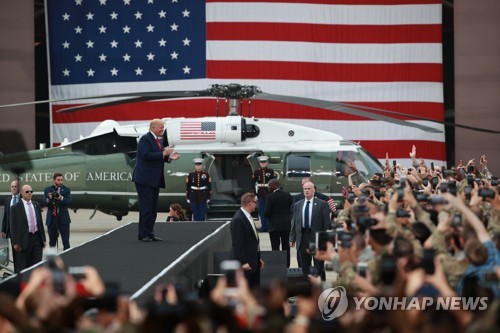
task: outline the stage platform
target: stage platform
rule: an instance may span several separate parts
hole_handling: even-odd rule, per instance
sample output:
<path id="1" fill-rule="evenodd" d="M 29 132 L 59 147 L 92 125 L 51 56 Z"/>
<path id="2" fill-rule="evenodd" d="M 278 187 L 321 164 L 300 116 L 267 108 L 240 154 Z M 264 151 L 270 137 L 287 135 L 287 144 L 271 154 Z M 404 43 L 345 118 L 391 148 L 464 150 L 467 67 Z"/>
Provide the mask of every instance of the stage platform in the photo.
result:
<path id="1" fill-rule="evenodd" d="M 74 266 L 90 265 L 96 268 L 105 282 L 118 284 L 123 292 L 127 293 L 141 304 L 152 298 L 154 290 L 156 284 L 170 281 L 174 278 L 182 277 L 186 279 L 186 284 L 192 286 L 198 281 L 213 273 L 214 261 L 214 253 L 227 251 L 231 248 L 230 221 L 212 221 L 196 223 L 191 222 L 159 223 L 155 225 L 155 235 L 164 239 L 160 242 L 142 242 L 137 240 L 138 222 L 133 222 L 113 230 L 92 240 L 70 249 L 59 254 L 67 267 Z M 29 277 L 30 270 L 22 272 L 21 277 L 11 277 L 25 282 Z"/>

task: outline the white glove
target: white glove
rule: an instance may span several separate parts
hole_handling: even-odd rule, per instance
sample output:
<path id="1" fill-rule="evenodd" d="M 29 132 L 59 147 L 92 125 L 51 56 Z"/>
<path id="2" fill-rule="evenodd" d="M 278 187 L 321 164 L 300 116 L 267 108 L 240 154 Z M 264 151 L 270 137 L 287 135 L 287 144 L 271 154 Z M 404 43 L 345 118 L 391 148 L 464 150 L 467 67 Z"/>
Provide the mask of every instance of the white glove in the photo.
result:
<path id="1" fill-rule="evenodd" d="M 210 201 L 210 199 L 207 199 L 206 201 L 207 205 Z"/>
<path id="2" fill-rule="evenodd" d="M 190 202 L 190 200 L 188 198 L 187 201 L 188 205 Z"/>

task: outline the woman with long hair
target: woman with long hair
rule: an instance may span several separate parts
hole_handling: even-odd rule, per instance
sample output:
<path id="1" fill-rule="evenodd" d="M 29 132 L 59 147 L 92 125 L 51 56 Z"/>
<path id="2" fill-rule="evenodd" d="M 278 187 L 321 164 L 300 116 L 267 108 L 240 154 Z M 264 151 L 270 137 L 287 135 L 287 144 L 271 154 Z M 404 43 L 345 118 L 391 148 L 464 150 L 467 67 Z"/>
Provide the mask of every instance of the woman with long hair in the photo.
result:
<path id="1" fill-rule="evenodd" d="M 170 205 L 169 214 L 167 217 L 166 221 L 168 222 L 183 221 L 187 221 L 184 209 L 182 207 L 180 204 L 175 203 Z"/>

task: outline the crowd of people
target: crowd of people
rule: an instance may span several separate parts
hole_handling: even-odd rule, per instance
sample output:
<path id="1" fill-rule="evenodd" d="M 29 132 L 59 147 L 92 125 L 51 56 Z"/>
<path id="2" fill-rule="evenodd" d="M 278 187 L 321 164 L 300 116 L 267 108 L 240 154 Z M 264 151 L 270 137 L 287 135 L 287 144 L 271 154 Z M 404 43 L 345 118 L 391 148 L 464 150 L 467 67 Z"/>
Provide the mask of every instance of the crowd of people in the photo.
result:
<path id="1" fill-rule="evenodd" d="M 417 161 L 415 149 L 411 154 L 413 165 L 407 167 L 386 161 L 384 172 L 367 179 L 348 161 L 342 173 L 349 179 L 349 187 L 344 188 L 342 201 L 333 209 L 315 194 L 314 178 L 303 182 L 303 197 L 294 204 L 288 195 L 279 194 L 287 203 L 290 223 L 289 246 L 297 246 L 307 278 L 295 283 L 277 280 L 270 286 L 258 286 L 252 272 L 243 268 L 236 271 L 234 276 L 220 276 L 212 289 L 202 283 L 188 292 L 174 283 L 157 286 L 155 297 L 145 306 L 141 307 L 101 279 L 94 268 L 87 266 L 79 276 L 67 273 L 58 257 L 33 270 L 27 283 L 19 295 L 0 294 L 0 332 L 324 332 L 498 332 L 500 325 L 500 198 L 497 178 L 488 171 L 486 156 L 481 156 L 477 165 L 474 159 L 450 169 L 429 165 L 422 160 Z M 405 306 L 411 300 L 435 300 L 439 298 L 459 300 L 456 307 L 440 308 L 435 301 L 424 309 Z M 248 192 L 241 201 L 245 212 L 238 212 L 238 221 L 245 220 L 258 204 L 259 196 Z M 368 298 L 374 301 L 390 298 L 406 300 L 394 308 L 374 307 L 359 300 Z M 254 248 L 264 234 L 259 235 L 254 225 L 247 225 L 245 230 L 236 228 L 234 233 L 246 233 Z M 275 229 L 271 218 L 268 225 L 276 246 L 283 245 L 282 228 Z M 275 178 L 268 183 L 269 196 L 282 190 Z M 258 256 L 243 264 L 266 269 Z M 312 207 L 314 202 L 321 207 L 321 224 Z M 332 213 L 327 222 L 323 221 L 324 211 Z M 479 306 L 462 306 L 469 301 Z M 236 243 L 246 243 L 242 235 Z M 179 207 L 171 206 L 174 216 Z M 315 269 L 311 269 L 310 262 L 313 257 Z M 325 290 L 333 291 L 325 299 Z M 348 303 L 342 304 L 342 296 Z"/>

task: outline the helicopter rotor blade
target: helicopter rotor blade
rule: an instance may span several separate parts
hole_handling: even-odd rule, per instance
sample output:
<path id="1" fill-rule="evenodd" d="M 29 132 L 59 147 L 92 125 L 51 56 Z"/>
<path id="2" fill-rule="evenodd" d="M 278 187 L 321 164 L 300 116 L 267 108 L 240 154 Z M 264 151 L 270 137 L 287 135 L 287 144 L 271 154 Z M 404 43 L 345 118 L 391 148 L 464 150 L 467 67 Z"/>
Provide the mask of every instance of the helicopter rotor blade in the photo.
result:
<path id="1" fill-rule="evenodd" d="M 359 105 L 356 105 L 348 103 L 338 103 L 347 107 L 353 107 L 364 110 L 380 112 L 388 114 L 396 115 L 411 118 L 418 120 L 422 120 L 436 123 L 441 124 L 448 126 L 461 128 L 480 132 L 496 134 L 500 134 L 500 131 L 497 131 L 489 129 L 481 128 L 465 125 L 444 121 L 440 121 L 428 118 L 415 115 L 408 114 L 371 107 Z"/>
<path id="2" fill-rule="evenodd" d="M 367 118 L 391 123 L 399 125 L 417 128 L 427 132 L 436 133 L 442 133 L 442 131 L 428 126 L 412 123 L 402 120 L 386 116 L 373 113 L 374 112 L 360 110 L 358 107 L 349 106 L 343 103 L 300 97 L 262 93 L 254 96 L 253 99 L 274 101 L 297 104 L 311 107 L 315 107 L 333 111 L 336 111 L 348 114 Z"/>
<path id="3" fill-rule="evenodd" d="M 172 95 L 168 96 L 164 93 L 156 96 L 149 94 L 146 96 L 141 96 L 130 98 L 106 102 L 97 103 L 82 105 L 66 108 L 61 109 L 57 111 L 58 113 L 67 112 L 73 112 L 81 110 L 87 110 L 118 105 L 127 104 L 125 103 L 145 102 L 150 101 L 170 99 L 193 98 L 201 98 L 206 96 L 199 94 L 189 96 L 185 94 L 181 97 L 178 95 Z"/>
<path id="4" fill-rule="evenodd" d="M 198 91 L 168 91 L 146 92 L 139 92 L 115 94 L 81 97 L 68 98 L 64 99 L 32 101 L 30 102 L 24 102 L 0 105 L 0 108 L 4 108 L 24 106 L 43 104 L 49 103 L 68 102 L 95 99 L 118 98 L 125 98 L 121 100 L 115 101 L 110 105 L 116 105 L 122 103 L 126 103 L 133 102 L 132 98 L 142 98 L 137 101 L 158 100 L 156 99 L 182 98 L 211 96 L 211 92 L 208 90 L 200 90 Z M 132 97 L 130 100 L 126 97 Z"/>

